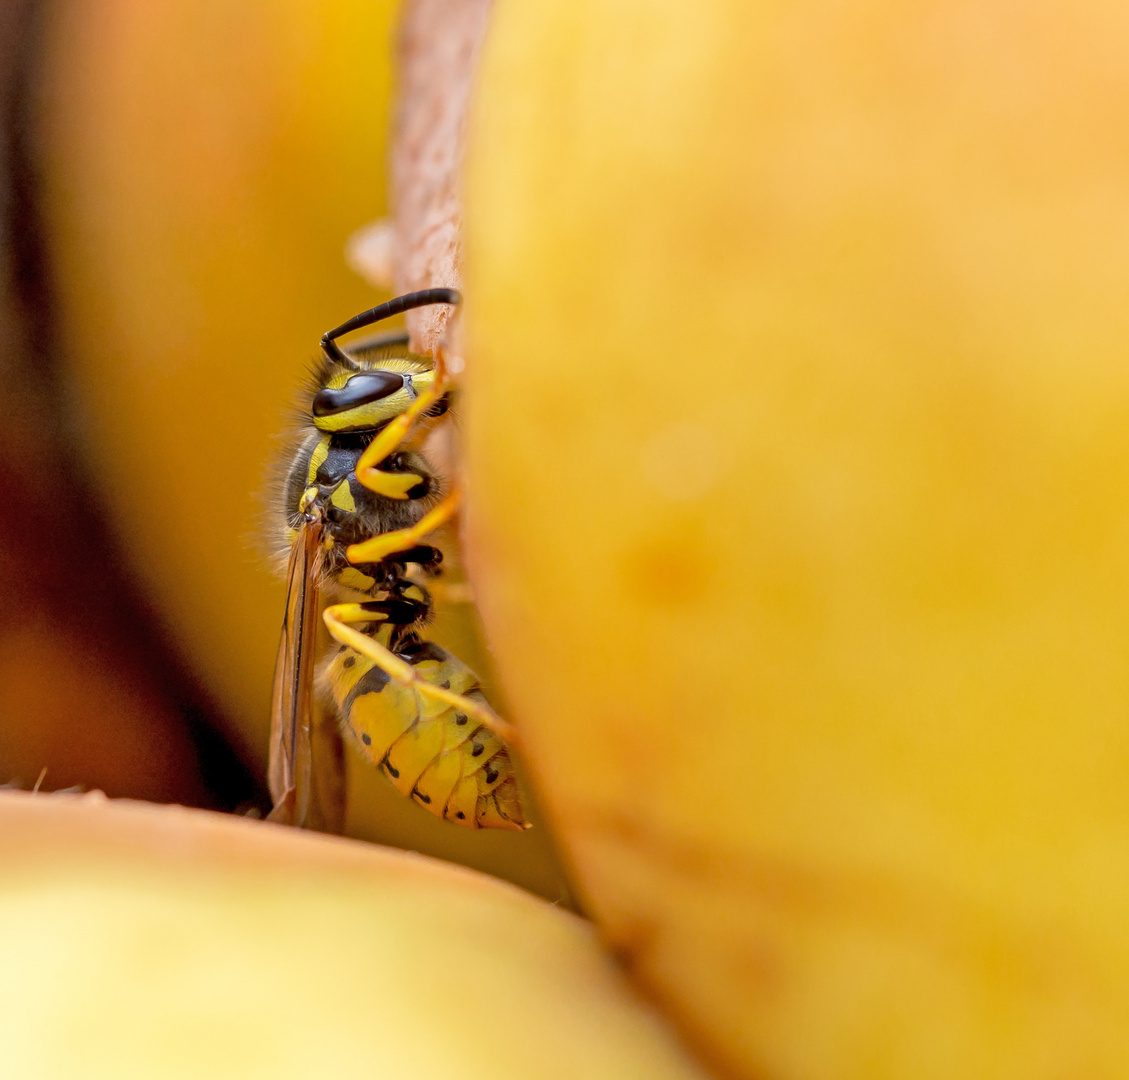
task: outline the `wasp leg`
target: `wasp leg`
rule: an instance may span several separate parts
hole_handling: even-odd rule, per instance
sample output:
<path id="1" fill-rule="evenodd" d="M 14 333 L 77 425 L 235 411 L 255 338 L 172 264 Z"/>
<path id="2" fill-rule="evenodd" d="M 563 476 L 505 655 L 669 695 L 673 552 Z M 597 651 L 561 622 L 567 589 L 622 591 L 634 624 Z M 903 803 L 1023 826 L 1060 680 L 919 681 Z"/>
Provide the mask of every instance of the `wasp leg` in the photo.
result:
<path id="1" fill-rule="evenodd" d="M 444 388 L 438 379 L 431 389 L 425 390 L 413 401 L 409 408 L 389 422 L 376 436 L 362 454 L 355 467 L 355 475 L 361 484 L 376 494 L 391 498 L 406 499 L 411 486 L 406 486 L 405 477 L 411 474 L 385 472 L 377 467 L 400 445 L 418 418 L 437 403 L 443 396 Z M 422 478 L 414 477 L 416 483 L 421 482 Z"/>
<path id="2" fill-rule="evenodd" d="M 413 526 L 377 535 L 346 548 L 346 557 L 351 564 L 376 563 L 397 552 L 417 546 L 421 539 L 437 529 L 451 519 L 457 511 L 461 494 L 456 490 L 450 493 Z"/>
<path id="3" fill-rule="evenodd" d="M 441 550 L 429 545 L 420 545 L 401 550 L 385 557 L 385 561 L 397 564 L 402 567 L 412 563 L 421 567 L 423 573 L 429 577 L 440 575 L 443 555 Z"/>
<path id="4" fill-rule="evenodd" d="M 468 714 L 510 746 L 517 746 L 518 738 L 516 729 L 480 703 L 420 678 L 413 666 L 368 635 L 349 624 L 381 621 L 380 602 L 374 603 L 349 603 L 332 605 L 324 611 L 323 618 L 330 634 L 338 643 L 346 646 L 369 660 L 400 685 L 413 687 L 420 694 L 443 702 L 463 713 Z"/>
<path id="5" fill-rule="evenodd" d="M 387 424 L 366 448 L 355 466 L 355 475 L 362 485 L 377 494 L 393 498 L 408 498 L 407 491 L 399 475 L 380 470 L 377 466 L 397 449 L 420 416 L 429 413 L 436 415 L 432 410 L 443 401 L 447 390 L 446 368 L 442 349 L 436 352 L 433 385 L 418 396 L 407 409 Z"/>
<path id="6" fill-rule="evenodd" d="M 387 471 L 376 469 L 368 470 L 363 478 L 360 474 L 358 465 L 358 479 L 370 490 L 386 498 L 407 499 L 412 497 L 410 493 L 424 483 L 424 478 L 418 474 Z"/>

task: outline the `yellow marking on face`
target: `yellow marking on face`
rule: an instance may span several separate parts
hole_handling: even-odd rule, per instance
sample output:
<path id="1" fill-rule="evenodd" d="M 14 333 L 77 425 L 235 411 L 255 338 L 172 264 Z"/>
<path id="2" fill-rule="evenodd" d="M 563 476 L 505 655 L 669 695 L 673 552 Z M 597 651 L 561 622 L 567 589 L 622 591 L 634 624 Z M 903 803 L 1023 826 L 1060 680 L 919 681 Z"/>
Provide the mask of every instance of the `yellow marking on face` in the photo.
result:
<path id="1" fill-rule="evenodd" d="M 327 389 L 335 390 L 342 389 L 356 372 L 351 370 L 343 369 L 335 374 L 323 383 L 323 387 Z"/>
<path id="2" fill-rule="evenodd" d="M 431 391 L 434 387 L 435 383 L 435 374 L 434 370 L 427 370 L 413 375 L 412 379 L 413 385 L 418 395 Z"/>
<path id="3" fill-rule="evenodd" d="M 330 442 L 330 435 L 325 435 L 320 438 L 311 455 L 307 477 L 307 485 L 314 485 L 316 481 L 316 475 L 318 470 L 328 457 Z"/>
<path id="4" fill-rule="evenodd" d="M 366 371 L 384 370 L 413 375 L 413 380 L 422 373 L 432 372 L 433 368 L 430 360 L 422 357 L 404 356 L 406 357 L 383 357 L 377 362 L 364 365 Z"/>
<path id="5" fill-rule="evenodd" d="M 324 432 L 334 432 L 348 430 L 363 430 L 379 426 L 404 412 L 416 397 L 431 390 L 435 384 L 435 370 L 416 359 L 386 358 L 378 364 L 365 366 L 365 371 L 390 371 L 411 376 L 412 390 L 405 387 L 386 397 L 327 416 L 313 418 L 317 429 Z M 345 386 L 356 372 L 345 370 L 336 373 L 323 384 L 326 389 L 337 390 Z"/>
<path id="6" fill-rule="evenodd" d="M 330 503 L 345 512 L 352 513 L 356 512 L 356 506 L 349 481 L 347 479 L 342 481 L 334 490 L 330 497 Z"/>
<path id="7" fill-rule="evenodd" d="M 406 411 L 415 397 L 404 387 L 389 396 L 326 416 L 314 417 L 315 426 L 322 432 L 334 432 L 352 430 L 363 430 L 375 428 Z"/>

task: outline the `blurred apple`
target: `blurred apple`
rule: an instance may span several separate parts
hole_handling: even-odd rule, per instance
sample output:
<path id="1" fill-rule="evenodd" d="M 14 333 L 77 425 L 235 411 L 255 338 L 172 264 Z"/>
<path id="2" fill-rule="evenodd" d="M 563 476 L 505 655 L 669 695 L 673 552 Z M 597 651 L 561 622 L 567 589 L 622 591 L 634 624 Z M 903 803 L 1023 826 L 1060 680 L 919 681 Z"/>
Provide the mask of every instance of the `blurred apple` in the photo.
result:
<path id="1" fill-rule="evenodd" d="M 583 921 L 497 880 L 421 857 L 208 813 L 126 803 L 0 793 L 0 856 L 6 869 L 0 889 L 0 961 L 9 974 L 0 990 L 0 1030 L 5 1076 L 120 1080 L 346 1078 L 379 1076 L 471 1080 L 606 1078 L 610 1080 L 703 1080 L 661 1022 L 638 1000 Z"/>
<path id="2" fill-rule="evenodd" d="M 728 1071 L 745 1077 L 1110 1078 L 1129 1075 L 1129 393 L 1129 79 L 1126 7 L 1096 0 L 1068 6 L 878 0 L 861 5 L 638 2 L 501 3 L 484 51 L 466 171 L 469 555 L 486 627 L 547 801 L 597 918 L 649 988 Z"/>
<path id="3" fill-rule="evenodd" d="M 269 464 L 322 331 L 377 299 L 343 264 L 342 248 L 350 232 L 384 203 L 382 127 L 391 92 L 390 52 L 395 3 L 349 3 L 324 7 L 294 0 L 229 6 L 80 0 L 52 10 L 43 109 L 46 206 L 71 380 L 85 436 L 87 464 L 127 553 L 174 636 L 220 697 L 246 759 L 264 762 L 281 592 L 262 539 Z"/>

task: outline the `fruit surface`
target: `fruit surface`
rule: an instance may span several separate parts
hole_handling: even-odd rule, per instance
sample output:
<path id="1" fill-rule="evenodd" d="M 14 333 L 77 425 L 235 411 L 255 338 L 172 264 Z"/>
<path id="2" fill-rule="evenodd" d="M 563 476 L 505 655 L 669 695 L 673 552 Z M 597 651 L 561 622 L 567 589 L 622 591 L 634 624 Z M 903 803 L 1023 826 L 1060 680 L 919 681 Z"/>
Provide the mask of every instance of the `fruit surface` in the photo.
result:
<path id="1" fill-rule="evenodd" d="M 483 59 L 466 169 L 469 557 L 486 629 L 545 797 L 597 918 L 654 994 L 718 1063 L 736 1075 L 779 1078 L 1124 1076 L 1129 1070 L 1129 579 L 1129 70 L 1123 62 L 1125 8 L 1092 0 L 1068 7 L 904 2 L 762 4 L 553 1 L 498 4 Z"/>
<path id="2" fill-rule="evenodd" d="M 407 1077 L 419 1080 L 602 1079 L 703 1080 L 656 1017 L 638 1000 L 583 921 L 498 880 L 417 856 L 226 816 L 139 804 L 0 793 L 0 851 L 6 871 L 0 889 L 0 960 L 12 975 L 0 990 L 0 1022 L 5 1076 L 28 1078 L 279 1080 L 315 1077 Z"/>

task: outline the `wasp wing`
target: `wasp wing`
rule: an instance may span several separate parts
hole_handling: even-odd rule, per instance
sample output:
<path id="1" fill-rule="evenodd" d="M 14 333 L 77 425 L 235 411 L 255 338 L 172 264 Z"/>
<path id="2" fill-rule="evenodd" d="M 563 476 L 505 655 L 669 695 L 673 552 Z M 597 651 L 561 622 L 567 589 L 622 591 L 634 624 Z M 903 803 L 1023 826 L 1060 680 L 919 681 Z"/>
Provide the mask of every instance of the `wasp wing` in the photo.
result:
<path id="1" fill-rule="evenodd" d="M 273 685 L 268 779 L 273 808 L 268 819 L 302 827 L 311 823 L 311 735 L 313 670 L 316 652 L 320 602 L 320 580 L 324 554 L 321 541 L 323 530 L 319 522 L 303 523 L 292 546 L 288 568 L 286 604 Z"/>

